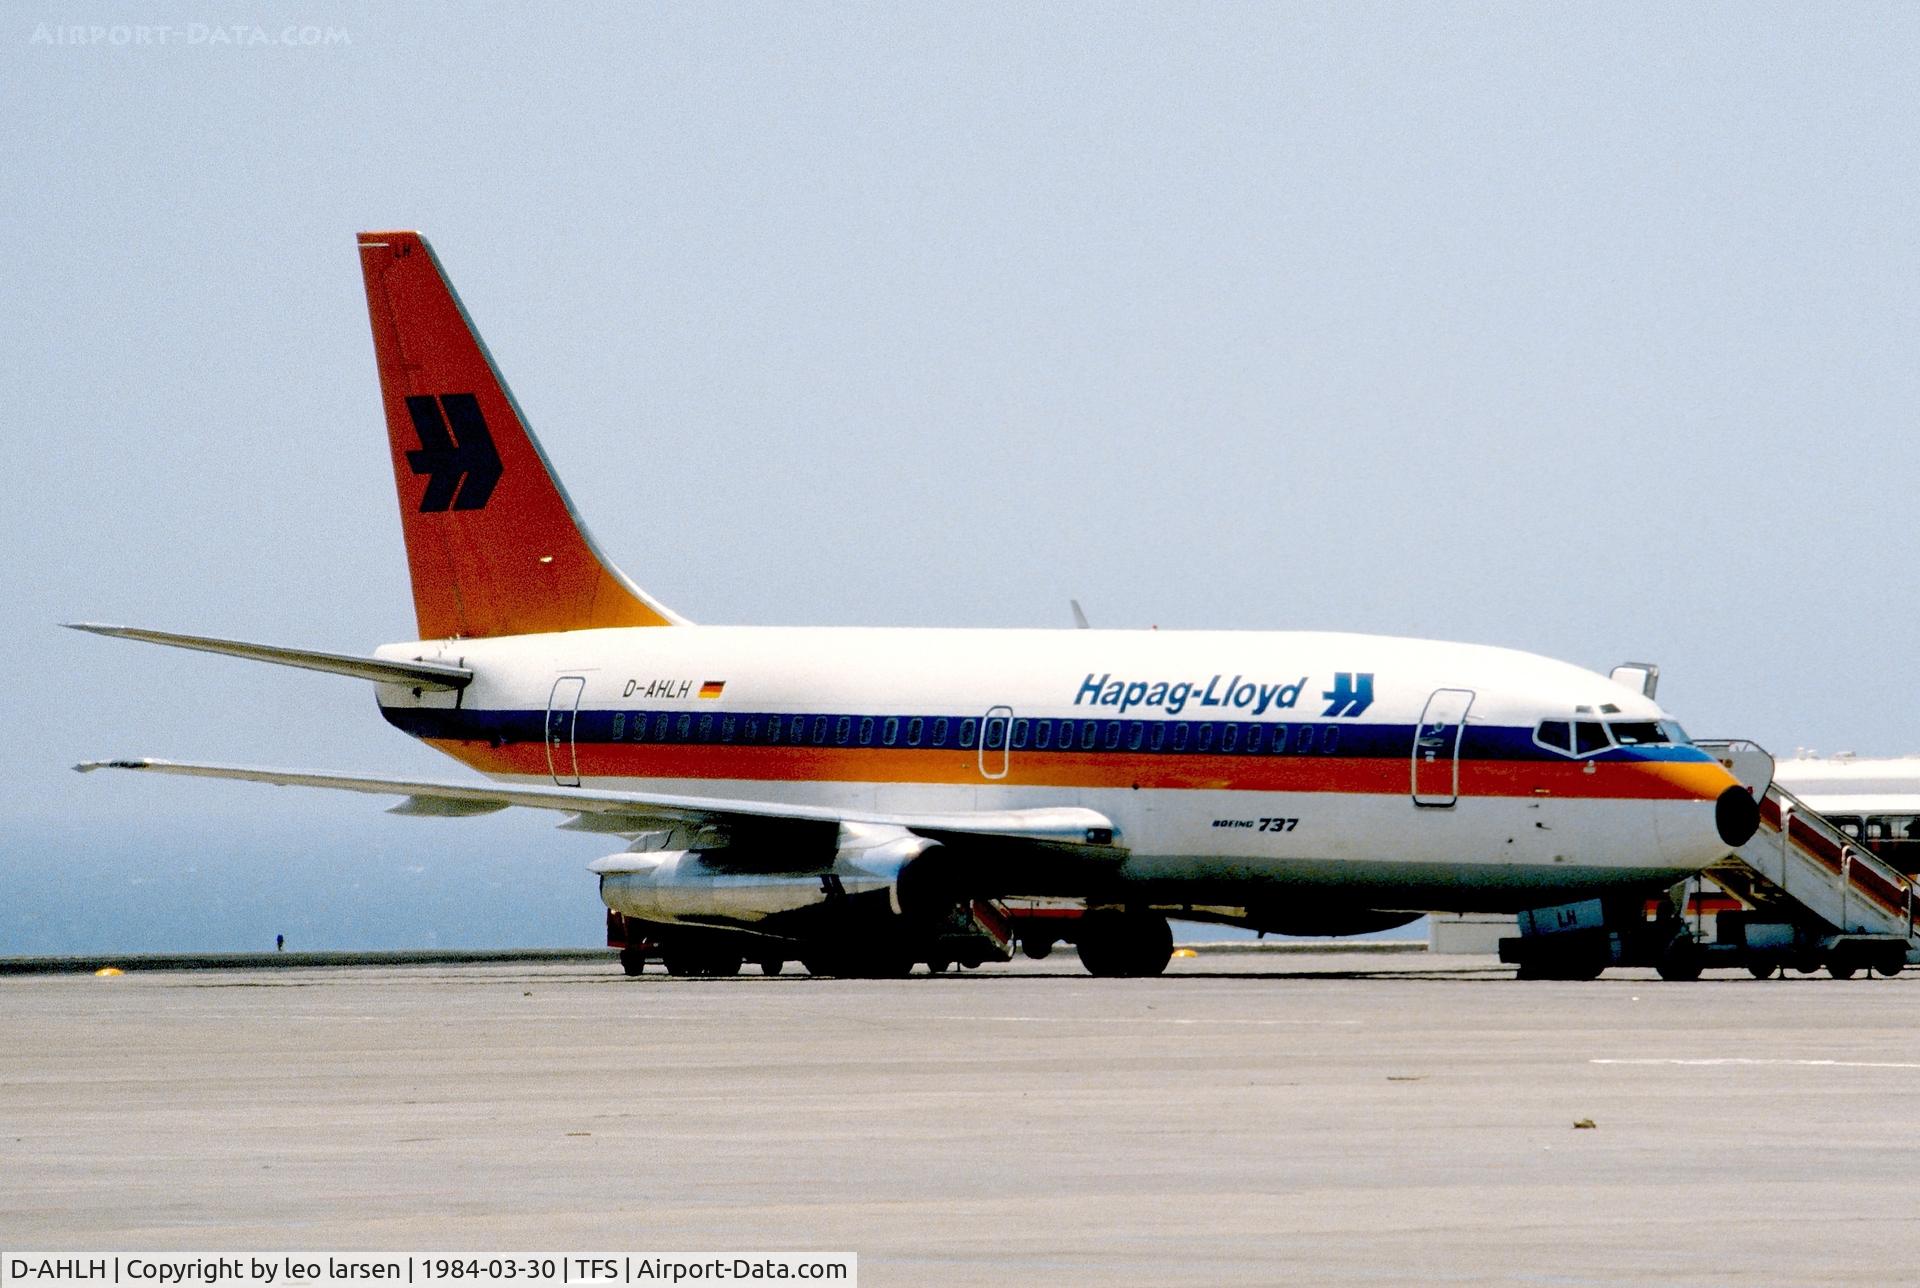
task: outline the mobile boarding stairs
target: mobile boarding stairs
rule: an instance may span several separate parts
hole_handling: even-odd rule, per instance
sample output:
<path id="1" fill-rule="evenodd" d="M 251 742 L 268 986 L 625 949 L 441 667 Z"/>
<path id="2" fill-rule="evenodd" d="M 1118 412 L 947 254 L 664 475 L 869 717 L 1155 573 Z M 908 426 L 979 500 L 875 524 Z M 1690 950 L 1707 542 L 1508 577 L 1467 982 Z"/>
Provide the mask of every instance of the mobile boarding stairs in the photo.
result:
<path id="1" fill-rule="evenodd" d="M 1608 966 L 1654 966 L 1665 979 L 1694 979 L 1707 967 L 1744 967 L 1762 979 L 1786 968 L 1811 973 L 1824 967 L 1835 978 L 1850 978 L 1864 969 L 1890 976 L 1920 959 L 1915 880 L 1891 866 L 1773 781 L 1773 757 L 1753 743 L 1736 741 L 1700 743 L 1756 794 L 1761 824 L 1749 841 L 1656 904 L 1626 907 L 1599 899 L 1521 914 L 1519 938 L 1501 940 L 1500 959 L 1520 965 L 1521 978 L 1592 978 Z M 1705 892 L 1709 883 L 1731 898 L 1714 898 Z"/>

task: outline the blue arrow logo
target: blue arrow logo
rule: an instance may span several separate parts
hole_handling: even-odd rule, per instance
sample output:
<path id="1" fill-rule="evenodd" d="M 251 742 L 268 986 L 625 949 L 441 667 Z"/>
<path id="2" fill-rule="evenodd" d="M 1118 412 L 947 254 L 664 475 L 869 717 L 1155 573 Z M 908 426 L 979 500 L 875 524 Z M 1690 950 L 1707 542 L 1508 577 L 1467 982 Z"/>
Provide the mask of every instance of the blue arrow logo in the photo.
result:
<path id="1" fill-rule="evenodd" d="M 1330 704 L 1322 714 L 1327 717 L 1358 717 L 1373 703 L 1373 673 L 1336 672 L 1334 680 L 1334 687 L 1321 695 Z"/>

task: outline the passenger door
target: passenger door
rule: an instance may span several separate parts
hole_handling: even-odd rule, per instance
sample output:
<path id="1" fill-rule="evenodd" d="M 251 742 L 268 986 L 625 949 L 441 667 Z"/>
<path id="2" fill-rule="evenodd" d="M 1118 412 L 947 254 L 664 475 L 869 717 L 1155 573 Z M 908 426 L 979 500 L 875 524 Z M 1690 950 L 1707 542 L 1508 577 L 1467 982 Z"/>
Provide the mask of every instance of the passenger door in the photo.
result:
<path id="1" fill-rule="evenodd" d="M 1416 730 L 1412 754 L 1412 798 L 1417 807 L 1451 807 L 1458 800 L 1459 752 L 1467 714 L 1475 694 L 1471 691 L 1457 689 L 1438 689 L 1430 697 Z"/>

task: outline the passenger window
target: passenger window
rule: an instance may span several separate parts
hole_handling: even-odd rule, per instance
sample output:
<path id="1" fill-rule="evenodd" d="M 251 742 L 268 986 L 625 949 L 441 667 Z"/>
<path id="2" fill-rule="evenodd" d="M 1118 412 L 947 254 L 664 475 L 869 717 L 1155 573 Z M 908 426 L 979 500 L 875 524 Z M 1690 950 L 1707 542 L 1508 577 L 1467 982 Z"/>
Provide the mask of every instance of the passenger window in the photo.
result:
<path id="1" fill-rule="evenodd" d="M 1854 816 L 1829 816 L 1829 821 L 1845 834 L 1855 839 L 1859 839 L 1861 834 L 1861 819 Z"/>
<path id="2" fill-rule="evenodd" d="M 1151 727 L 1149 743 L 1149 750 L 1155 752 L 1161 751 L 1165 744 L 1167 731 L 1166 726 L 1163 722 L 1154 722 Z"/>
<path id="3" fill-rule="evenodd" d="M 1096 721 L 1089 720 L 1082 723 L 1080 737 L 1080 748 L 1085 751 L 1094 749 L 1098 731 Z"/>
<path id="4" fill-rule="evenodd" d="M 937 747 L 944 747 L 947 742 L 950 721 L 946 718 L 936 718 L 932 730 L 932 744 Z"/>
<path id="5" fill-rule="evenodd" d="M 1215 739 L 1215 727 L 1210 721 L 1198 724 L 1196 749 L 1201 752 L 1207 752 L 1211 750 Z"/>
<path id="6" fill-rule="evenodd" d="M 1575 743 L 1576 753 L 1582 756 L 1608 749 L 1609 744 L 1604 726 L 1595 721 L 1576 721 L 1575 726 Z"/>
<path id="7" fill-rule="evenodd" d="M 1228 724 L 1223 727 L 1221 737 L 1221 751 L 1226 752 L 1234 752 L 1238 749 L 1240 728 L 1235 724 Z"/>
<path id="8" fill-rule="evenodd" d="M 973 749 L 978 725 L 974 719 L 963 719 L 959 728 L 959 738 L 961 749 Z"/>
<path id="9" fill-rule="evenodd" d="M 811 729 L 811 742 L 817 746 L 826 744 L 828 721 L 826 716 L 817 716 L 813 718 Z"/>
<path id="10" fill-rule="evenodd" d="M 1187 722 L 1179 722 L 1174 726 L 1173 735 L 1173 749 L 1177 752 L 1186 750 L 1190 737 L 1190 728 Z"/>
<path id="11" fill-rule="evenodd" d="M 1535 732 L 1535 742 L 1542 747 L 1564 754 L 1572 754 L 1571 726 L 1569 722 L 1564 720 L 1545 720 L 1540 723 Z"/>
<path id="12" fill-rule="evenodd" d="M 1295 748 L 1298 753 L 1303 754 L 1312 753 L 1314 744 L 1314 726 L 1300 726 L 1295 742 Z"/>
<path id="13" fill-rule="evenodd" d="M 612 718 L 611 737 L 614 741 L 623 738 L 625 728 L 626 716 L 624 712 L 615 712 Z"/>
<path id="14" fill-rule="evenodd" d="M 917 717 L 909 720 L 907 735 L 907 742 L 910 747 L 917 747 L 921 744 L 924 728 L 924 720 Z"/>
<path id="15" fill-rule="evenodd" d="M 1127 745 L 1129 750 L 1139 750 L 1143 744 L 1145 733 L 1143 722 L 1131 722 L 1129 727 Z"/>
<path id="16" fill-rule="evenodd" d="M 846 746 L 850 741 L 852 725 L 852 718 L 848 716 L 839 716 L 835 723 L 835 732 L 834 739 L 837 746 Z"/>
<path id="17" fill-rule="evenodd" d="M 655 718 L 653 735 L 654 741 L 665 741 L 668 736 L 670 718 L 667 714 L 661 713 Z"/>
<path id="18" fill-rule="evenodd" d="M 1340 736 L 1340 726 L 1330 726 L 1325 730 L 1321 743 L 1321 754 L 1332 754 L 1337 748 Z"/>
<path id="19" fill-rule="evenodd" d="M 1285 752 L 1287 748 L 1288 731 L 1285 725 L 1278 724 L 1273 726 L 1271 750 L 1272 754 L 1280 754 Z"/>
<path id="20" fill-rule="evenodd" d="M 646 714 L 642 712 L 636 712 L 631 715 L 632 739 L 637 742 L 646 740 L 647 734 L 648 719 Z"/>
<path id="21" fill-rule="evenodd" d="M 858 743 L 862 746 L 872 746 L 875 721 L 870 717 L 862 717 L 859 722 Z"/>
<path id="22" fill-rule="evenodd" d="M 789 729 L 789 741 L 796 744 L 803 743 L 805 734 L 806 717 L 802 715 L 796 715 L 791 718 Z"/>
<path id="23" fill-rule="evenodd" d="M 1030 733 L 1030 722 L 1024 719 L 1014 721 L 1012 732 L 1012 748 L 1017 749 L 1023 749 L 1027 747 Z"/>
<path id="24" fill-rule="evenodd" d="M 897 739 L 899 731 L 899 719 L 891 717 L 885 719 L 882 729 L 881 739 L 884 746 L 893 746 Z"/>
<path id="25" fill-rule="evenodd" d="M 1120 744 L 1122 733 L 1121 723 L 1117 721 L 1112 721 L 1107 724 L 1105 733 L 1104 746 L 1106 750 L 1116 749 Z"/>
<path id="26" fill-rule="evenodd" d="M 702 743 L 710 743 L 713 739 L 714 718 L 710 715 L 702 715 L 699 721 L 698 741 Z"/>
<path id="27" fill-rule="evenodd" d="M 1040 720 L 1035 723 L 1033 734 L 1033 744 L 1036 749 L 1046 749 L 1051 745 L 1052 721 L 1048 720 Z"/>
<path id="28" fill-rule="evenodd" d="M 692 727 L 692 717 L 688 715 L 681 715 L 677 723 L 676 732 L 679 740 L 684 742 L 689 740 Z"/>
<path id="29" fill-rule="evenodd" d="M 1257 724 L 1249 724 L 1244 727 L 1244 751 L 1248 754 L 1258 754 L 1262 748 L 1262 741 L 1263 727 Z"/>
<path id="30" fill-rule="evenodd" d="M 735 738 L 737 727 L 737 719 L 732 716 L 723 716 L 721 722 L 721 738 L 723 742 L 732 742 Z"/>
<path id="31" fill-rule="evenodd" d="M 767 716 L 764 732 L 765 740 L 769 745 L 778 744 L 781 740 L 783 721 L 782 717 L 775 715 Z"/>

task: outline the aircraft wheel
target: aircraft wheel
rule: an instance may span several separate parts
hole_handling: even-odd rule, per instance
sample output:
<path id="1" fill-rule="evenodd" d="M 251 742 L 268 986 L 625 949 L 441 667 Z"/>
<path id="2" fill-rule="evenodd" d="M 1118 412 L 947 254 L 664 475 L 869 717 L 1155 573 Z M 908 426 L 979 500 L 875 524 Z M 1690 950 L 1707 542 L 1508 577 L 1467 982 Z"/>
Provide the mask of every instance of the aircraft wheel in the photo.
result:
<path id="1" fill-rule="evenodd" d="M 1157 976 L 1165 971 L 1173 950 L 1171 929 L 1165 917 L 1149 913 L 1103 912 L 1088 914 L 1081 928 L 1077 948 L 1083 964 L 1091 975 L 1104 978 Z"/>
<path id="2" fill-rule="evenodd" d="M 952 964 L 948 961 L 934 958 L 926 963 L 929 973 L 934 974 L 941 974 L 946 972 Z"/>
<path id="3" fill-rule="evenodd" d="M 1830 976 L 1835 979 L 1843 980 L 1853 978 L 1858 971 L 1860 964 L 1850 958 L 1837 956 L 1828 961 L 1826 967 Z"/>
<path id="4" fill-rule="evenodd" d="M 1705 957 L 1698 944 L 1688 935 L 1683 934 L 1675 937 L 1662 952 L 1655 969 L 1661 978 L 1670 981 L 1693 981 L 1699 978 L 1704 968 Z"/>
<path id="5" fill-rule="evenodd" d="M 762 976 L 776 976 L 782 973 L 786 963 L 782 958 L 766 958 L 760 960 L 756 963 Z"/>
<path id="6" fill-rule="evenodd" d="M 1037 939 L 1033 940 L 1022 940 L 1022 952 L 1029 958 L 1033 960 L 1043 960 L 1052 953 L 1054 946 L 1054 941 L 1050 939 Z"/>
<path id="7" fill-rule="evenodd" d="M 642 975 L 646 960 L 644 954 L 632 949 L 623 949 L 619 956 L 620 964 L 625 975 L 630 977 Z"/>
<path id="8" fill-rule="evenodd" d="M 1770 979 L 1782 971 L 1782 964 L 1776 960 L 1766 959 L 1753 959 L 1748 962 L 1747 967 L 1751 975 L 1756 979 Z"/>
<path id="9" fill-rule="evenodd" d="M 1873 963 L 1873 970 L 1880 976 L 1890 978 L 1899 975 L 1906 965 L 1904 952 L 1887 953 Z"/>

